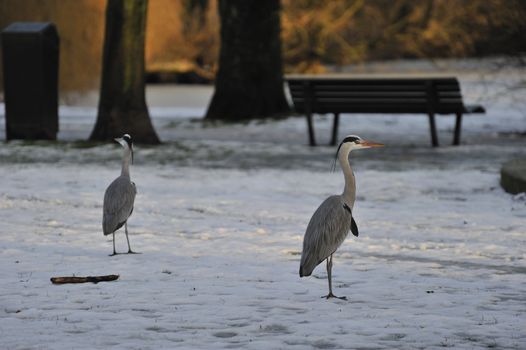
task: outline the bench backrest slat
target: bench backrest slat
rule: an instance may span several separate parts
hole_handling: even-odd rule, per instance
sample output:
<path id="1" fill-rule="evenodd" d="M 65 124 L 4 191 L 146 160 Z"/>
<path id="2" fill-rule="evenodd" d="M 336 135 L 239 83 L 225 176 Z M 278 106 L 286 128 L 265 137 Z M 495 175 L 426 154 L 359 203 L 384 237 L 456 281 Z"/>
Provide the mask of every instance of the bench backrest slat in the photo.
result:
<path id="1" fill-rule="evenodd" d="M 299 112 L 305 112 L 307 108 L 314 113 L 328 113 L 332 112 L 339 113 L 426 113 L 430 112 L 439 113 L 453 113 L 464 108 L 458 79 L 454 78 L 395 78 L 347 79 L 315 78 L 311 79 L 303 78 L 291 78 L 287 79 L 295 109 Z"/>

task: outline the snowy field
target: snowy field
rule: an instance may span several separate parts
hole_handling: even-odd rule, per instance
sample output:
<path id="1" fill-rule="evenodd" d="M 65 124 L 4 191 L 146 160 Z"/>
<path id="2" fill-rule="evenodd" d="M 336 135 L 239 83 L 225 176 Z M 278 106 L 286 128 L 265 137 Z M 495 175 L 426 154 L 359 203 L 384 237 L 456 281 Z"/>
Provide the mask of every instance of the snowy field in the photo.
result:
<path id="1" fill-rule="evenodd" d="M 464 118 L 462 147 L 450 147 L 453 124 L 452 117 L 438 117 L 439 136 L 444 147 L 431 149 L 426 116 L 342 116 L 340 137 L 351 133 L 386 144 L 386 148 L 353 152 L 350 157 L 357 179 L 358 196 L 354 214 L 361 233 L 357 239 L 351 235 L 335 254 L 333 273 L 335 295 L 347 295 L 348 301 L 319 298 L 328 293 L 325 266 L 320 264 L 311 277 L 299 279 L 298 272 L 302 238 L 311 215 L 326 196 L 342 192 L 344 179 L 339 169 L 330 173 L 334 147 L 308 148 L 304 118 L 231 125 L 203 123 L 202 117 L 211 89 L 206 87 L 151 87 L 147 91 L 154 123 L 165 144 L 158 147 L 137 146 L 131 175 L 138 188 L 135 210 L 129 221 L 131 246 L 143 254 L 111 256 L 111 240 L 101 233 L 102 200 L 105 188 L 120 172 L 120 145 L 78 142 L 88 136 L 95 121 L 96 107 L 88 103 L 60 108 L 60 142 L 12 142 L 0 144 L 0 349 L 161 349 L 186 348 L 301 349 L 431 349 L 447 347 L 457 349 L 526 349 L 526 196 L 505 194 L 499 185 L 500 165 L 508 159 L 526 156 L 526 113 L 508 94 L 484 102 L 485 92 L 513 79 L 511 72 L 481 84 L 479 74 L 460 75 L 466 101 L 484 103 L 489 113 Z M 116 282 L 57 286 L 50 283 L 51 276 L 120 274 Z M 331 117 L 316 117 L 316 130 L 321 143 L 329 140 Z M 127 250 L 123 231 L 117 234 L 117 251 Z M 4 115 L 0 116 L 0 137 L 4 137 Z M 176 106 L 170 96 L 187 102 Z"/>

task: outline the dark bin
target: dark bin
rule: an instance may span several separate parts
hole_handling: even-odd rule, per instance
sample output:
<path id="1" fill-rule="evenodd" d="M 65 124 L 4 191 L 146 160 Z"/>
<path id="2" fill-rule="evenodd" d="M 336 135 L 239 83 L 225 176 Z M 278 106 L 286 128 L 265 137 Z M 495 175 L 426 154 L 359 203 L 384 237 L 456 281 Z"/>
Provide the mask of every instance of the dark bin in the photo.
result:
<path id="1" fill-rule="evenodd" d="M 58 130 L 58 76 L 59 54 L 59 39 L 57 31 L 53 23 L 17 22 L 11 24 L 2 31 L 4 91 L 6 115 L 6 139 L 46 139 L 55 140 Z"/>

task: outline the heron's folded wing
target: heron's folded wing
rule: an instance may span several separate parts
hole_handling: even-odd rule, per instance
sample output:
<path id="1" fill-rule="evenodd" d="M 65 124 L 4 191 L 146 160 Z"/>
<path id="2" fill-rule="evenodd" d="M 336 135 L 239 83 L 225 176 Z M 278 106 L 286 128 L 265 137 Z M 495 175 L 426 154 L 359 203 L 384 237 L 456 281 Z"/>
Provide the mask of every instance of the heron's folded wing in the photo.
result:
<path id="1" fill-rule="evenodd" d="M 315 261 L 317 265 L 334 252 L 339 247 L 346 237 L 349 231 L 352 217 L 347 213 L 343 207 L 340 196 L 331 196 L 324 201 L 312 216 L 306 231 L 304 238 L 302 261 L 307 259 Z"/>
<path id="2" fill-rule="evenodd" d="M 114 218 L 117 223 L 126 221 L 133 209 L 136 192 L 135 187 L 128 179 L 118 178 L 107 188 L 104 198 L 104 216 L 110 216 Z"/>

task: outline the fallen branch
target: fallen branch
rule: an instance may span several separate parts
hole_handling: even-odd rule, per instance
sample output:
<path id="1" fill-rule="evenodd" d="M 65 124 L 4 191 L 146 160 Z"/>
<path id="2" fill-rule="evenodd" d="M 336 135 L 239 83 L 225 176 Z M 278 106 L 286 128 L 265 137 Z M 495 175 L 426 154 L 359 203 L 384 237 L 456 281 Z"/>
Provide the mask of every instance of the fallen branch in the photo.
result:
<path id="1" fill-rule="evenodd" d="M 95 283 L 106 281 L 113 281 L 118 279 L 120 275 L 106 275 L 104 276 L 96 276 L 78 277 L 74 276 L 68 277 L 70 276 L 62 277 L 53 277 L 50 279 L 53 284 L 80 283 L 86 283 L 91 282 L 97 284 Z"/>

